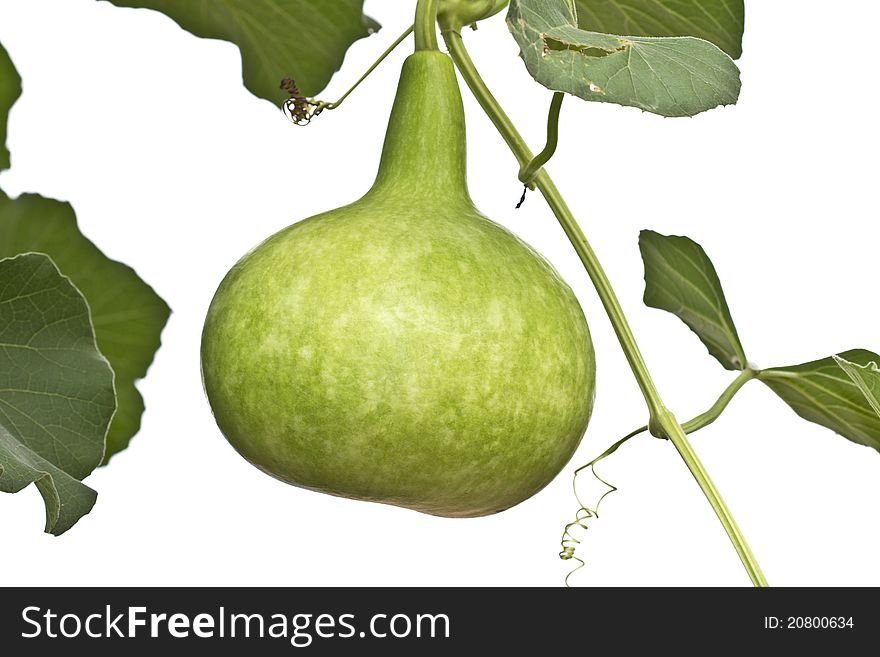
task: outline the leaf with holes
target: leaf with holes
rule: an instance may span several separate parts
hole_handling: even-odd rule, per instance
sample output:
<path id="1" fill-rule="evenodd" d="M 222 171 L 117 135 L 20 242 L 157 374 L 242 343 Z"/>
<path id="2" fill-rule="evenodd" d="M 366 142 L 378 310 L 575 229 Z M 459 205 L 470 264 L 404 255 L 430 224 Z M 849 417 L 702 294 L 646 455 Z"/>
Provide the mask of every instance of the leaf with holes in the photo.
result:
<path id="1" fill-rule="evenodd" d="M 738 67 L 729 56 L 709 41 L 688 37 L 667 37 L 657 38 L 603 34 L 579 29 L 573 3 L 560 0 L 511 0 L 507 21 L 509 28 L 520 47 L 522 57 L 530 74 L 540 83 L 552 90 L 566 92 L 586 100 L 619 104 L 670 117 L 691 116 L 716 107 L 736 103 L 741 86 Z"/>
<path id="2" fill-rule="evenodd" d="M 164 13 L 186 30 L 199 37 L 228 40 L 241 50 L 244 84 L 254 95 L 278 104 L 289 96 L 278 87 L 284 77 L 292 77 L 304 96 L 314 96 L 324 88 L 341 65 L 347 49 L 353 42 L 378 30 L 379 25 L 362 13 L 363 0 L 148 0 L 110 0 L 115 6 L 152 9 Z"/>
<path id="3" fill-rule="evenodd" d="M 575 0 L 579 27 L 584 30 L 644 37 L 697 37 L 715 44 L 735 59 L 741 56 L 745 17 L 744 0 Z"/>
<path id="4" fill-rule="evenodd" d="M 88 301 L 99 348 L 114 368 L 119 407 L 107 438 L 106 459 L 124 449 L 139 429 L 144 406 L 143 399 L 135 387 L 135 381 L 144 377 L 160 342 L 160 334 L 170 314 L 168 306 L 130 267 L 109 259 L 79 231 L 74 211 L 69 204 L 33 195 L 24 195 L 12 201 L 0 190 L 0 257 L 8 257 L 25 252 L 36 251 L 50 255 L 65 275 L 69 276 Z"/>
<path id="5" fill-rule="evenodd" d="M 7 133 L 7 119 L 9 111 L 21 93 L 21 81 L 15 68 L 5 49 L 0 43 L 0 171 L 8 169 L 10 165 L 10 154 L 6 147 Z"/>
<path id="6" fill-rule="evenodd" d="M 34 482 L 43 497 L 46 509 L 46 531 L 58 535 L 66 531 L 92 509 L 97 493 L 80 482 L 102 461 L 106 435 L 115 407 L 113 370 L 98 350 L 86 300 L 68 279 L 62 275 L 47 255 L 31 253 L 0 260 L 0 492 L 15 493 Z"/>
<path id="7" fill-rule="evenodd" d="M 880 450 L 880 405 L 877 400 L 880 389 L 880 374 L 876 365 L 880 362 L 880 356 L 870 351 L 858 349 L 845 352 L 838 355 L 790 367 L 779 367 L 761 371 L 757 377 L 779 396 L 800 416 L 807 420 L 829 428 L 854 442 Z"/>
<path id="8" fill-rule="evenodd" d="M 714 266 L 700 245 L 686 237 L 666 236 L 648 230 L 640 232 L 639 245 L 645 268 L 645 288 L 644 301 L 646 305 L 675 314 L 696 334 L 716 359 L 726 368 L 732 370 L 743 370 L 747 365 L 747 360 L 733 321 L 726 299 Z"/>

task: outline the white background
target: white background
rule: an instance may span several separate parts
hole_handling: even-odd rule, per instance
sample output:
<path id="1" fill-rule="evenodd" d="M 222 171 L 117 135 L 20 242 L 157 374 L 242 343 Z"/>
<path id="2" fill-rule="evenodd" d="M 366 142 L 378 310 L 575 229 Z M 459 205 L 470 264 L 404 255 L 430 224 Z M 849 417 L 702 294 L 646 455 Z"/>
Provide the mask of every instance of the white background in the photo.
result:
<path id="1" fill-rule="evenodd" d="M 339 499 L 286 486 L 251 467 L 228 446 L 212 421 L 199 380 L 198 346 L 202 320 L 216 286 L 228 268 L 251 246 L 292 222 L 356 199 L 371 184 L 401 61 L 409 47 L 403 47 L 343 106 L 304 129 L 291 126 L 272 105 L 249 94 L 240 83 L 240 54 L 230 43 L 195 38 L 158 13 L 85 0 L 0 0 L 0 36 L 23 77 L 24 94 L 11 112 L 9 141 L 14 165 L 0 179 L 6 193 L 36 192 L 73 203 L 83 230 L 107 255 L 133 266 L 174 308 L 150 376 L 139 385 L 148 405 L 142 430 L 128 449 L 86 481 L 100 493 L 94 511 L 60 539 L 42 534 L 43 508 L 36 489 L 0 497 L 0 584 L 225 585 L 560 585 L 570 565 L 556 559 L 561 529 L 577 508 L 571 494 L 571 471 L 645 419 L 641 399 L 599 303 L 561 230 L 537 194 L 514 212 L 520 192 L 514 161 L 467 92 L 472 195 L 482 210 L 544 252 L 578 293 L 592 328 L 598 356 L 598 405 L 586 437 L 570 466 L 538 496 L 498 516 L 469 520 L 442 519 L 392 507 Z M 749 2 L 741 103 L 690 119 L 671 120 L 608 105 L 566 101 L 562 121 L 563 144 L 549 167 L 608 270 L 666 401 L 682 421 L 706 409 L 731 379 L 676 317 L 642 306 L 643 273 L 636 240 L 640 228 L 690 236 L 706 248 L 718 270 L 749 358 L 760 366 L 794 364 L 855 347 L 880 350 L 876 290 L 878 227 L 876 37 L 880 6 L 858 0 Z M 692 439 L 774 585 L 880 585 L 876 502 L 880 496 L 880 455 L 803 421 L 755 381 L 739 395 L 721 421 Z M 599 469 L 621 490 L 606 500 L 581 552 L 590 562 L 573 583 L 588 585 L 748 585 L 748 579 L 708 504 L 669 443 L 643 437 L 632 442 Z M 550 92 L 530 81 L 500 15 L 466 38 L 490 85 L 534 146 L 541 147 Z M 410 21 L 410 2 L 367 0 L 366 10 L 386 27 L 381 34 L 355 44 L 324 97 L 331 100 L 344 90 Z"/>

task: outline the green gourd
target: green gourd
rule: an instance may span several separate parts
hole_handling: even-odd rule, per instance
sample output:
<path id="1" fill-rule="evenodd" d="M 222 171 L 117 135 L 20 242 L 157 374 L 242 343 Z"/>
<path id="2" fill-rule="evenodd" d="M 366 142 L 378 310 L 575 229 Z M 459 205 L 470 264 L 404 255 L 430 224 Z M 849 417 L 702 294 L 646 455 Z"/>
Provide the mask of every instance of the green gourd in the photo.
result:
<path id="1" fill-rule="evenodd" d="M 201 349 L 203 384 L 220 430 L 239 453 L 261 470 L 290 484 L 335 495 L 397 505 L 440 516 L 469 517 L 496 513 L 527 499 L 551 481 L 571 457 L 588 425 L 595 390 L 595 359 L 588 327 L 574 294 L 542 256 L 475 208 L 467 191 L 465 131 L 462 102 L 451 59 L 438 51 L 419 51 L 404 63 L 375 185 L 353 204 L 303 220 L 272 236 L 242 258 L 224 278 L 212 302 L 204 326 Z"/>

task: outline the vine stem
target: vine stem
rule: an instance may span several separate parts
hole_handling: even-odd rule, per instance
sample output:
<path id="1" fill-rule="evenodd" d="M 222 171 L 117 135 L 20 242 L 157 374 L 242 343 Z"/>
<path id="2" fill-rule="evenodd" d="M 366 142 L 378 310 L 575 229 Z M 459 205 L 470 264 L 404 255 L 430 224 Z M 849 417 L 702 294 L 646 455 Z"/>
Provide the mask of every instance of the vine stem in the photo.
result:
<path id="1" fill-rule="evenodd" d="M 647 404 L 650 413 L 649 426 L 652 434 L 670 439 L 711 505 L 730 539 L 754 586 L 767 586 L 767 582 L 751 550 L 728 508 L 695 452 L 681 426 L 664 404 L 652 379 L 621 306 L 611 285 L 593 250 L 554 183 L 544 168 L 534 176 L 534 183 L 541 192 L 569 239 L 582 262 L 599 296 Z M 533 161 L 533 154 L 511 121 L 483 81 L 471 59 L 459 32 L 454 30 L 443 30 L 443 37 L 456 66 L 476 99 L 495 126 L 522 167 Z M 431 1 L 419 0 L 420 6 Z"/>

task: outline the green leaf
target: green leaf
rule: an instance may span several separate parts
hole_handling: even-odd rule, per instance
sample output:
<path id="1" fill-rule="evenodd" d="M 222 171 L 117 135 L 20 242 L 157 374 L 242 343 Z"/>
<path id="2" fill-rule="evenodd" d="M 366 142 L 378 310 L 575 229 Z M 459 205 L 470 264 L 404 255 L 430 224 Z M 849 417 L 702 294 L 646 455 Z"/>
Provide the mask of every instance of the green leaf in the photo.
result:
<path id="1" fill-rule="evenodd" d="M 109 259 L 91 242 L 79 232 L 74 212 L 70 205 L 35 195 L 23 195 L 13 201 L 0 191 L 0 258 L 34 250 L 48 254 L 84 295 L 88 302 L 99 348 L 114 368 L 119 407 L 107 437 L 106 459 L 126 448 L 132 436 L 138 431 L 144 402 L 135 387 L 135 381 L 144 376 L 160 343 L 160 334 L 170 314 L 168 306 L 130 267 Z"/>
<path id="2" fill-rule="evenodd" d="M 877 368 L 880 356 L 870 351 L 858 349 L 845 352 L 838 355 L 794 366 L 773 368 L 761 371 L 757 376 L 779 396 L 800 416 L 807 420 L 829 428 L 854 442 L 880 450 L 880 409 L 878 405 L 878 393 L 880 389 L 880 373 Z"/>
<path id="3" fill-rule="evenodd" d="M 80 482 L 102 461 L 106 433 L 115 409 L 113 371 L 97 347 L 86 300 L 45 254 L 30 253 L 0 260 L 0 491 L 14 493 L 34 482 L 43 497 L 46 509 L 46 531 L 58 535 L 66 531 L 92 509 L 97 493 Z"/>
<path id="4" fill-rule="evenodd" d="M 511 0 L 507 21 L 529 72 L 538 82 L 552 90 L 570 93 L 585 100 L 615 103 L 670 117 L 691 116 L 718 106 L 736 103 L 741 86 L 738 67 L 729 56 L 711 42 L 691 37 L 661 37 L 620 36 L 580 30 L 571 0 Z"/>
<path id="5" fill-rule="evenodd" d="M 10 154 L 6 147 L 8 112 L 21 93 L 21 81 L 15 68 L 5 49 L 0 43 L 0 171 L 8 169 L 10 165 Z"/>
<path id="6" fill-rule="evenodd" d="M 744 0 L 575 0 L 579 27 L 585 30 L 648 37 L 669 37 L 692 36 L 712 42 L 735 59 L 741 56 L 745 17 Z"/>
<path id="7" fill-rule="evenodd" d="M 731 316 L 729 308 L 715 268 L 701 246 L 687 237 L 666 236 L 645 229 L 639 235 L 639 246 L 645 268 L 645 287 L 644 303 L 651 307 L 667 311 L 676 315 L 696 334 L 716 359 L 728 370 L 744 370 L 748 362 Z"/>
<path id="8" fill-rule="evenodd" d="M 242 57 L 244 85 L 255 95 L 277 104 L 289 97 L 278 87 L 285 76 L 293 78 L 304 96 L 314 96 L 324 88 L 341 65 L 347 49 L 354 41 L 371 34 L 380 26 L 362 13 L 363 0 L 109 0 L 119 7 L 155 9 L 165 14 L 195 36 L 228 40 L 239 47 Z"/>
<path id="9" fill-rule="evenodd" d="M 846 373 L 863 394 L 868 404 L 880 418 L 880 369 L 878 365 L 880 359 L 873 360 L 864 365 L 854 363 L 838 356 L 833 356 L 834 360 Z"/>

